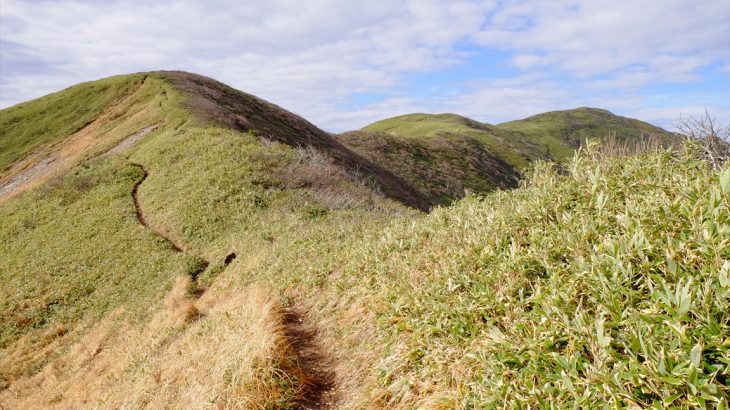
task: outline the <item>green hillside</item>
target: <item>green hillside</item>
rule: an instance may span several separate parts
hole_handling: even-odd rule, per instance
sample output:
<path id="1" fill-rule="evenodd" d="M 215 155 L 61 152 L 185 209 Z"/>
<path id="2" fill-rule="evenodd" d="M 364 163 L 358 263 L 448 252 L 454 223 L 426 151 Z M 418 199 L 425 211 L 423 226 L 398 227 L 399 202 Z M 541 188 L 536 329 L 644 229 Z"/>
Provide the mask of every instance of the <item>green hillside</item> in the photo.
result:
<path id="1" fill-rule="evenodd" d="M 533 116 L 524 119 L 503 123 L 496 126 L 502 129 L 518 132 L 540 147 L 553 158 L 563 160 L 570 158 L 576 148 L 590 139 L 595 138 L 601 139 L 611 135 L 622 141 L 639 139 L 643 137 L 655 137 L 665 144 L 676 142 L 676 136 L 660 128 L 639 120 L 618 116 L 606 110 L 594 108 L 583 107 L 578 109 L 550 112 Z"/>
<path id="2" fill-rule="evenodd" d="M 410 114 L 382 120 L 367 126 L 361 130 L 342 134 L 337 137 L 343 144 L 389 169 L 421 190 L 432 204 L 445 205 L 464 196 L 465 192 L 485 193 L 493 190 L 514 187 L 521 174 L 529 169 L 532 163 L 539 160 L 552 160 L 564 162 L 571 158 L 577 149 L 589 140 L 609 137 L 618 144 L 655 143 L 662 146 L 678 142 L 678 138 L 664 130 L 643 122 L 615 115 L 605 110 L 589 108 L 552 112 L 494 126 L 453 114 Z"/>
<path id="3" fill-rule="evenodd" d="M 118 76 L 92 82 L 82 83 L 61 91 L 30 101 L 0 111 L 0 170 L 6 170 L 10 164 L 41 145 L 55 142 L 81 129 L 97 118 L 106 107 L 115 101 L 121 100 L 124 96 L 135 92 L 143 83 L 145 76 L 139 75 Z"/>
<path id="4" fill-rule="evenodd" d="M 479 141 L 487 147 L 492 154 L 518 169 L 524 169 L 530 162 L 539 158 L 548 159 L 540 146 L 533 144 L 530 140 L 492 125 L 480 122 L 454 114 L 410 114 L 382 120 L 364 127 L 362 131 L 380 132 L 388 134 L 424 138 L 431 138 L 444 135 L 458 135 L 471 137 Z"/>
<path id="5" fill-rule="evenodd" d="M 546 157 L 537 144 L 514 138 L 516 132 L 454 116 L 406 116 L 374 124 L 374 128 L 333 137 L 284 109 L 204 77 L 178 72 L 154 72 L 113 80 L 138 87 L 101 103 L 82 133 L 75 126 L 59 130 L 52 141 L 29 138 L 27 152 L 9 157 L 32 169 L 50 155 L 74 154 L 44 181 L 0 202 L 0 405 L 4 408 L 464 408 L 705 407 L 728 408 L 730 351 L 730 169 L 712 170 L 688 150 L 648 151 L 629 157 L 613 157 L 594 144 L 560 166 L 534 160 Z M 45 98 L 21 104 L 28 116 L 14 119 L 13 135 L 32 135 Z M 418 210 L 455 201 L 428 214 Z M 0 182 L 18 170 L 13 161 Z M 468 190 L 484 194 L 456 200 Z M 71 99 L 71 88 L 53 96 Z"/>

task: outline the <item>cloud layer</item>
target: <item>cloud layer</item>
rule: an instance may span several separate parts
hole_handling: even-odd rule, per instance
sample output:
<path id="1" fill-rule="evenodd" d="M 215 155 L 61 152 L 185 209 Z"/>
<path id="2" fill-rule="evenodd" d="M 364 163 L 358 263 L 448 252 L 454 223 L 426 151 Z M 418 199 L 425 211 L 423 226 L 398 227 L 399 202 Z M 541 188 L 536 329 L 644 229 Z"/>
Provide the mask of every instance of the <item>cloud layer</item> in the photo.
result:
<path id="1" fill-rule="evenodd" d="M 520 1 L 373 1 L 357 3 L 325 0 L 302 2 L 277 0 L 259 4 L 227 0 L 199 2 L 177 1 L 3 1 L 0 5 L 0 106 L 4 107 L 83 81 L 123 73 L 161 69 L 181 69 L 207 75 L 288 108 L 332 131 L 357 128 L 380 118 L 415 111 L 453 111 L 484 120 L 497 121 L 513 119 L 543 111 L 591 105 L 610 109 L 620 114 L 637 116 L 666 126 L 681 115 L 695 114 L 707 107 L 725 123 L 730 119 L 730 2 L 709 0 Z"/>

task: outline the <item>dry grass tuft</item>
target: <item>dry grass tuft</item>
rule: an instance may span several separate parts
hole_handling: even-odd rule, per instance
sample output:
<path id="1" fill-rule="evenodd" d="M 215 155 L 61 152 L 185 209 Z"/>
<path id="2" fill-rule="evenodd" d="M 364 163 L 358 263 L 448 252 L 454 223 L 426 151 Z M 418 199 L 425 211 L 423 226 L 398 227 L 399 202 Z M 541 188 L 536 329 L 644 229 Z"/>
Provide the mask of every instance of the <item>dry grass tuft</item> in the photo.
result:
<path id="1" fill-rule="evenodd" d="M 349 170 L 337 164 L 332 157 L 312 147 L 298 147 L 296 151 L 294 161 L 287 167 L 282 170 L 278 176 L 282 182 L 282 187 L 290 189 L 308 188 L 314 191 L 315 200 L 331 209 L 342 209 L 366 206 L 373 203 L 373 197 L 383 197 L 382 191 L 372 178 L 367 177 L 357 170 Z"/>
<path id="2" fill-rule="evenodd" d="M 617 157 L 636 156 L 648 154 L 654 154 L 668 148 L 677 149 L 682 147 L 667 144 L 658 136 L 653 134 L 645 135 L 640 138 L 624 139 L 618 138 L 616 133 L 610 133 L 600 141 L 595 141 L 588 144 L 591 148 L 591 153 L 603 157 L 613 158 Z"/>
<path id="3" fill-rule="evenodd" d="M 196 306 L 192 297 L 195 291 L 195 285 L 189 275 L 181 275 L 176 278 L 175 284 L 170 292 L 165 299 L 164 303 L 169 312 L 177 323 L 186 323 L 199 318 L 201 314 Z"/>

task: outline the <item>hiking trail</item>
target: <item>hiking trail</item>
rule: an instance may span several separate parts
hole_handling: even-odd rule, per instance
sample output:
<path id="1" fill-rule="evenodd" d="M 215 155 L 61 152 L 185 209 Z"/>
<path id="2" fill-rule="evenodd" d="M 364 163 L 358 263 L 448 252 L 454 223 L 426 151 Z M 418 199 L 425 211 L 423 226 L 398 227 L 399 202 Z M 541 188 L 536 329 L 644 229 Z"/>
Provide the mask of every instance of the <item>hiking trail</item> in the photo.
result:
<path id="1" fill-rule="evenodd" d="M 294 307 L 288 307 L 283 310 L 283 323 L 285 336 L 296 357 L 298 367 L 302 374 L 302 386 L 295 399 L 293 408 L 302 410 L 317 409 L 333 409 L 336 402 L 334 374 L 329 368 L 326 357 L 316 339 L 317 330 L 306 322 L 304 314 Z"/>
<path id="2" fill-rule="evenodd" d="M 139 223 L 146 228 L 169 243 L 175 252 L 182 253 L 188 252 L 183 244 L 179 243 L 174 240 L 164 232 L 151 226 L 148 221 L 139 200 L 139 188 L 149 175 L 149 173 L 143 165 L 136 163 L 131 163 L 131 165 L 139 169 L 143 172 L 143 176 L 136 182 L 132 190 L 132 197 L 136 213 L 136 217 Z M 193 271 L 189 273 L 193 282 L 197 285 L 197 279 L 208 267 L 211 263 L 207 259 L 203 258 L 203 262 Z M 227 263 L 223 264 L 226 266 L 235 258 L 235 253 L 231 253 L 226 259 Z M 195 292 L 198 298 L 202 295 L 202 292 Z"/>

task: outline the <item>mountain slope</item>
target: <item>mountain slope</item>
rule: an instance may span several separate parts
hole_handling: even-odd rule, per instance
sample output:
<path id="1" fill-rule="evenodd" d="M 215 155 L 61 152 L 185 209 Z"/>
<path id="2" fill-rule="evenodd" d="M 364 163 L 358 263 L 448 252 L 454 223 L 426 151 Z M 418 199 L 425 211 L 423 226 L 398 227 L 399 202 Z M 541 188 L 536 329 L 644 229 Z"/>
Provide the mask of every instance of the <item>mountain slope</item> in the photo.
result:
<path id="1" fill-rule="evenodd" d="M 228 316 L 252 323 L 251 327 L 221 336 L 230 338 L 230 349 L 250 362 L 235 374 L 271 374 L 277 377 L 253 378 L 250 386 L 231 390 L 231 400 L 249 400 L 253 403 L 293 403 L 311 400 L 317 395 L 304 383 L 318 373 L 294 361 L 309 349 L 292 349 L 292 340 L 298 333 L 285 312 L 291 307 L 265 289 L 248 289 L 237 299 L 226 296 L 230 289 L 208 290 L 220 277 L 238 278 L 255 255 L 295 231 L 303 234 L 325 222 L 356 230 L 357 222 L 370 223 L 414 212 L 379 194 L 378 180 L 367 174 L 378 167 L 357 167 L 361 158 L 333 144 L 334 150 L 357 169 L 348 168 L 324 151 L 328 145 L 314 141 L 319 135 L 312 131 L 313 144 L 296 147 L 256 136 L 262 131 L 242 132 L 222 124 L 212 123 L 187 108 L 192 99 L 163 73 L 147 73 L 135 93 L 112 100 L 90 124 L 80 130 L 70 128 L 53 143 L 38 146 L 22 172 L 42 164 L 58 165 L 0 204 L 0 316 L 0 404 L 12 407 L 80 406 L 96 394 L 109 391 L 97 383 L 123 377 L 134 361 L 173 356 L 181 331 L 196 343 L 197 326 L 229 328 Z M 292 125 L 307 124 L 293 116 L 278 135 L 276 126 L 267 125 L 268 137 L 284 140 Z M 140 396 L 121 394 L 119 400 L 136 400 L 133 408 L 141 405 L 154 382 L 139 386 Z M 56 377 L 59 371 L 79 377 L 80 384 L 63 384 Z M 11 133 L 34 127 L 32 116 L 14 124 Z M 127 334 L 151 339 L 140 345 L 125 343 Z M 262 293 L 255 303 L 244 297 L 249 291 Z M 250 345 L 237 345 L 234 339 L 240 335 L 250 339 Z M 256 100 L 246 109 L 267 110 L 266 106 Z M 34 113 L 41 101 L 23 103 Z M 273 109 L 263 115 L 279 116 L 287 114 Z M 196 77 L 203 85 L 217 86 L 208 79 Z M 219 377 L 209 388 L 220 393 Z M 227 358 L 221 356 L 222 372 L 227 369 Z M 290 387 L 281 387 L 280 376 Z"/>
<path id="2" fill-rule="evenodd" d="M 540 114 L 523 119 L 499 124 L 499 128 L 520 133 L 544 150 L 548 155 L 557 160 L 563 161 L 572 156 L 576 148 L 584 144 L 586 140 L 593 138 L 601 139 L 611 135 L 622 141 L 628 141 L 651 137 L 658 138 L 662 143 L 667 144 L 677 141 L 676 136 L 665 130 L 642 121 L 615 115 L 607 110 L 583 107 L 571 110 L 557 111 Z"/>
<path id="3" fill-rule="evenodd" d="M 39 99 L 15 106 L 3 111 L 0 117 L 0 128 L 3 132 L 0 138 L 0 146 L 11 162 L 0 175 L 0 202 L 64 173 L 88 159 L 99 155 L 133 135 L 143 130 L 150 132 L 178 126 L 185 116 L 174 93 L 166 93 L 169 87 L 162 78 L 145 74 L 137 74 L 128 76 L 119 76 L 88 83 L 84 83 Z M 77 124 L 75 106 L 87 104 L 88 108 L 79 111 L 84 124 Z M 100 93 L 108 98 L 89 98 L 87 94 L 93 94 L 97 90 L 107 90 Z M 22 145 L 28 149 L 24 154 L 16 150 Z M 109 83 L 115 84 L 117 92 L 110 92 Z"/>
<path id="4" fill-rule="evenodd" d="M 144 75 L 131 75 L 129 76 L 118 76 L 98 81 L 79 84 L 62 91 L 54 93 L 30 102 L 20 104 L 1 111 L 0 122 L 0 172 L 5 171 L 10 164 L 41 145 L 55 142 L 85 127 L 101 114 L 112 102 L 120 100 L 133 93 L 141 86 L 144 80 Z"/>
<path id="5" fill-rule="evenodd" d="M 461 135 L 475 138 L 487 147 L 491 153 L 518 169 L 523 169 L 532 161 L 539 158 L 548 158 L 539 146 L 532 143 L 529 139 L 519 138 L 513 133 L 492 125 L 480 122 L 454 114 L 409 114 L 379 121 L 364 127 L 362 131 L 381 132 L 391 134 L 429 139 L 439 135 Z"/>
<path id="6" fill-rule="evenodd" d="M 385 169 L 348 150 L 328 134 L 301 118 L 265 101 L 233 89 L 206 77 L 180 72 L 155 72 L 126 77 L 122 76 L 83 84 L 49 96 L 4 110 L 0 122 L 0 128 L 3 132 L 0 145 L 9 163 L 15 161 L 13 167 L 0 175 L 0 183 L 6 185 L 12 178 L 53 154 L 52 162 L 59 164 L 67 163 L 64 169 L 76 164 L 83 156 L 98 153 L 99 145 L 119 141 L 119 136 L 109 129 L 114 128 L 129 132 L 119 120 L 131 119 L 136 126 L 144 122 L 150 124 L 158 116 L 157 122 L 176 122 L 170 126 L 178 127 L 180 121 L 214 122 L 237 130 L 250 131 L 257 135 L 295 147 L 310 147 L 321 151 L 352 172 L 358 172 L 373 180 L 384 193 L 412 207 L 426 211 L 429 205 L 418 191 Z M 64 121 L 85 96 L 97 89 L 106 90 L 110 82 L 117 86 L 113 92 L 101 93 L 108 98 L 98 98 L 92 101 L 92 108 L 84 119 L 85 123 L 79 126 L 56 127 L 50 137 L 44 133 L 46 129 Z M 70 142 L 72 154 L 55 155 L 59 149 L 51 141 L 64 141 L 81 133 L 84 143 Z M 54 113 L 48 125 L 38 126 L 34 116 L 50 110 Z M 176 95 L 175 101 L 168 103 L 169 107 L 162 109 L 163 101 L 168 100 L 168 93 Z M 34 148 L 34 153 L 25 161 L 17 161 Z M 105 124 L 102 129 L 89 130 L 96 122 Z M 55 167 L 50 171 L 44 171 L 45 180 L 57 171 Z M 129 104 L 148 104 L 148 107 L 132 109 Z M 24 182 L 24 174 L 20 178 L 28 187 L 34 184 Z M 22 125 L 15 124 L 22 118 Z M 33 169 L 32 175 L 40 173 Z"/>
<path id="7" fill-rule="evenodd" d="M 428 139 L 390 134 L 382 132 L 352 131 L 337 136 L 338 140 L 353 150 L 393 171 L 418 189 L 433 203 L 439 205 L 447 205 L 455 200 L 463 197 L 467 191 L 483 193 L 498 189 L 516 188 L 521 174 L 512 166 L 490 152 L 483 142 L 476 138 L 461 134 L 436 135 Z"/>
<path id="8" fill-rule="evenodd" d="M 47 182 L 0 202 L 0 406 L 7 408 L 449 408 L 590 407 L 599 402 L 611 407 L 727 407 L 730 327 L 730 170 L 713 170 L 687 152 L 646 152 L 635 157 L 614 158 L 592 145 L 561 167 L 540 163 L 521 173 L 523 183 L 516 189 L 471 196 L 426 214 L 380 194 L 376 179 L 347 166 L 336 145 L 318 140 L 318 132 L 285 111 L 201 77 L 186 74 L 148 73 L 137 97 L 106 107 L 84 134 L 71 129 L 57 143 L 89 139 Z M 490 178 L 463 164 L 508 170 L 481 140 L 493 127 L 460 122 L 465 131 L 421 137 L 388 136 L 410 157 L 382 149 L 393 172 L 419 169 L 422 162 L 445 172 L 458 164 L 466 179 Z M 58 154 L 61 145 L 40 145 L 43 155 Z M 423 184 L 419 189 L 436 196 L 439 186 Z M 425 170 L 414 181 L 441 177 Z"/>
<path id="9" fill-rule="evenodd" d="M 241 131 L 252 131 L 258 136 L 295 147 L 311 147 L 327 154 L 340 164 L 351 170 L 360 172 L 374 180 L 386 195 L 397 199 L 407 205 L 424 211 L 429 209 L 429 205 L 425 198 L 407 182 L 384 168 L 356 154 L 341 144 L 329 134 L 319 129 L 304 119 L 256 97 L 233 89 L 211 79 L 182 72 L 165 72 L 164 76 L 171 81 L 174 86 L 188 97 L 186 107 L 201 119 L 220 123 Z"/>

